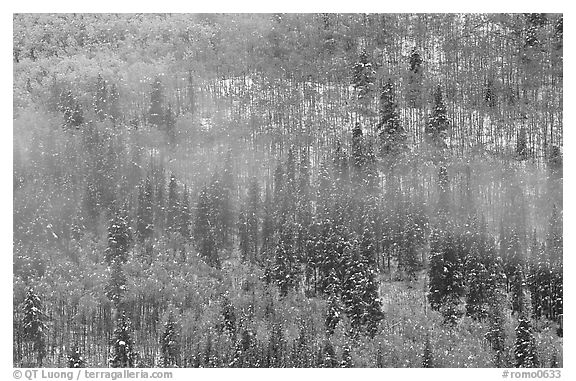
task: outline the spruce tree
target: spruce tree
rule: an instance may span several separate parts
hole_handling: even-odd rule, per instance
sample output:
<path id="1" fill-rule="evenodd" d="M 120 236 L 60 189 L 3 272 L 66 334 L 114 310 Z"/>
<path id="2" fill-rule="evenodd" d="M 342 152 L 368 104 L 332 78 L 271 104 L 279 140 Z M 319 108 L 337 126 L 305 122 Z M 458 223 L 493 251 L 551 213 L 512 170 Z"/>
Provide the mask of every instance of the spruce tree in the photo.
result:
<path id="1" fill-rule="evenodd" d="M 518 324 L 515 329 L 516 337 L 514 348 L 515 364 L 516 368 L 531 368 L 538 367 L 538 363 L 535 340 L 532 327 L 529 320 L 525 315 L 521 315 L 518 320 Z"/>
<path id="2" fill-rule="evenodd" d="M 223 248 L 227 243 L 229 226 L 232 220 L 230 213 L 228 192 L 224 186 L 223 182 L 216 173 L 215 173 L 208 189 L 207 198 L 209 211 L 207 215 L 214 237 L 215 243 L 217 248 Z"/>
<path id="3" fill-rule="evenodd" d="M 320 167 L 318 176 L 318 180 L 316 200 L 316 215 L 319 220 L 323 220 L 329 216 L 330 210 L 333 202 L 334 192 L 334 186 L 332 177 L 325 162 Z"/>
<path id="4" fill-rule="evenodd" d="M 127 280 L 122 267 L 122 262 L 117 259 L 112 262 L 110 269 L 110 276 L 105 292 L 108 299 L 118 308 L 122 300 L 123 296 L 126 291 L 126 286 Z"/>
<path id="5" fill-rule="evenodd" d="M 286 296 L 290 290 L 295 288 L 298 284 L 299 272 L 299 265 L 296 251 L 294 245 L 294 228 L 291 223 L 288 222 L 280 229 L 278 242 L 275 249 L 275 258 L 272 270 L 273 277 L 279 288 L 281 296 Z"/>
<path id="6" fill-rule="evenodd" d="M 165 194 L 166 180 L 165 171 L 162 163 L 159 167 L 154 169 L 154 173 L 155 189 L 154 193 L 156 197 L 155 196 L 154 211 L 154 225 L 158 233 L 163 234 L 164 232 L 166 216 L 166 199 Z"/>
<path id="7" fill-rule="evenodd" d="M 47 318 L 44 312 L 41 297 L 31 288 L 29 288 L 22 306 L 23 318 L 22 322 L 23 332 L 25 339 L 33 344 L 33 349 L 36 353 L 37 357 L 36 367 L 41 367 L 46 353 Z"/>
<path id="8" fill-rule="evenodd" d="M 422 367 L 425 368 L 435 368 L 434 364 L 432 347 L 429 335 L 426 335 L 425 343 L 422 358 Z"/>
<path id="9" fill-rule="evenodd" d="M 380 120 L 378 126 L 378 132 L 381 144 L 383 155 L 396 154 L 406 149 L 406 135 L 405 131 L 401 125 L 398 111 L 398 107 L 395 101 L 394 86 L 390 78 L 382 88 L 380 96 Z"/>
<path id="10" fill-rule="evenodd" d="M 82 368 L 86 367 L 86 362 L 82 355 L 77 347 L 75 347 L 69 352 L 68 357 L 68 368 Z"/>
<path id="11" fill-rule="evenodd" d="M 550 261 L 553 266 L 557 266 L 563 263 L 563 224 L 561 212 L 556 205 L 553 205 L 552 211 L 547 231 L 546 242 L 546 246 Z"/>
<path id="12" fill-rule="evenodd" d="M 328 298 L 328 303 L 325 322 L 326 331 L 328 335 L 332 335 L 336 327 L 341 320 L 341 316 L 342 308 L 340 304 L 339 296 L 333 291 Z"/>
<path id="13" fill-rule="evenodd" d="M 443 100 L 442 91 L 441 87 L 438 85 L 434 93 L 434 105 L 427 124 L 425 128 L 425 132 L 428 142 L 432 143 L 436 148 L 441 149 L 446 148 L 446 140 L 449 124 L 446 107 Z"/>
<path id="14" fill-rule="evenodd" d="M 224 296 L 222 300 L 222 316 L 224 320 L 224 328 L 231 337 L 235 338 L 236 334 L 237 326 L 235 309 L 228 297 Z"/>
<path id="15" fill-rule="evenodd" d="M 243 261 L 248 262 L 250 259 L 250 239 L 248 231 L 248 226 L 245 212 L 243 211 L 239 212 L 237 227 L 238 225 L 238 232 L 239 248 Z"/>
<path id="16" fill-rule="evenodd" d="M 352 74 L 352 84 L 358 93 L 358 99 L 362 101 L 366 99 L 369 95 L 374 85 L 375 79 L 375 72 L 372 64 L 369 60 L 368 54 L 364 48 L 360 53 L 358 61 L 353 65 Z"/>
<path id="17" fill-rule="evenodd" d="M 261 252 L 260 258 L 264 263 L 270 256 L 270 251 L 272 250 L 274 230 L 274 206 L 272 202 L 272 192 L 269 186 L 267 186 L 266 189 L 264 204 L 264 213 L 262 221 L 261 236 L 262 241 L 261 248 L 260 252 Z"/>
<path id="18" fill-rule="evenodd" d="M 64 115 L 64 119 L 66 126 L 71 127 L 69 126 L 78 128 L 84 121 L 83 111 L 80 103 L 73 94 L 71 90 L 67 90 L 61 98 L 60 103 L 60 109 Z"/>
<path id="19" fill-rule="evenodd" d="M 192 71 L 189 71 L 188 73 L 187 94 L 188 108 L 188 112 L 191 114 L 195 114 L 196 110 L 196 99 L 194 82 L 192 74 Z"/>
<path id="20" fill-rule="evenodd" d="M 383 317 L 381 310 L 381 304 L 378 294 L 378 285 L 374 271 L 370 266 L 363 262 L 358 249 L 354 246 L 346 255 L 345 273 L 342 286 L 342 299 L 345 307 L 345 311 L 350 320 L 351 326 L 354 336 L 364 330 L 371 336 L 375 335 L 379 322 Z"/>
<path id="21" fill-rule="evenodd" d="M 268 359 L 269 367 L 274 368 L 279 368 L 285 366 L 284 359 L 286 348 L 286 340 L 283 332 L 283 328 L 281 323 L 277 322 L 272 324 L 271 332 L 268 344 Z"/>
<path id="22" fill-rule="evenodd" d="M 298 169 L 297 200 L 297 206 L 296 221 L 298 225 L 298 249 L 302 256 L 303 255 L 310 225 L 312 222 L 312 210 L 310 168 L 310 164 L 307 149 L 302 149 Z"/>
<path id="23" fill-rule="evenodd" d="M 523 161 L 521 160 L 526 160 L 528 157 L 527 136 L 525 127 L 521 127 L 520 130 L 517 135 L 516 146 L 516 153 L 518 160 Z"/>
<path id="24" fill-rule="evenodd" d="M 180 355 L 179 334 L 179 329 L 172 312 L 170 312 L 166 322 L 164 325 L 164 330 L 160 340 L 161 350 L 161 366 L 168 368 L 178 367 Z"/>
<path id="25" fill-rule="evenodd" d="M 504 367 L 506 364 L 506 344 L 506 336 L 505 327 L 506 317 L 504 313 L 504 308 L 506 301 L 506 296 L 501 291 L 496 289 L 491 293 L 489 301 L 488 320 L 488 330 L 485 336 L 494 352 L 494 359 L 495 367 Z"/>
<path id="26" fill-rule="evenodd" d="M 112 339 L 112 349 L 110 361 L 110 366 L 113 368 L 128 368 L 135 367 L 136 363 L 137 354 L 134 349 L 134 343 L 132 337 L 132 327 L 131 322 L 124 311 L 122 311 L 119 318 L 117 319 L 115 328 Z"/>
<path id="27" fill-rule="evenodd" d="M 353 183 L 360 185 L 362 184 L 363 180 L 364 154 L 363 151 L 363 133 L 361 128 L 360 123 L 356 123 L 356 124 L 352 131 L 352 154 L 351 154 L 353 173 Z"/>
<path id="28" fill-rule="evenodd" d="M 295 222 L 297 203 L 297 192 L 296 169 L 296 161 L 293 147 L 291 147 L 288 152 L 285 168 L 284 185 L 283 196 L 281 206 L 281 211 L 282 215 L 288 218 L 291 222 Z"/>
<path id="29" fill-rule="evenodd" d="M 466 261 L 466 266 L 467 270 L 466 275 L 467 280 L 466 309 L 466 314 L 471 317 L 477 320 L 484 320 L 488 315 L 488 306 L 489 296 L 492 291 L 491 286 L 491 278 L 490 273 L 483 262 L 478 248 L 476 243 L 472 248 L 471 252 Z"/>
<path id="30" fill-rule="evenodd" d="M 192 213 L 189 202 L 189 196 L 187 187 L 185 185 L 184 189 L 181 202 L 178 223 L 178 230 L 181 236 L 187 241 L 191 238 L 191 231 Z"/>
<path id="31" fill-rule="evenodd" d="M 156 77 L 152 85 L 152 90 L 150 96 L 150 106 L 148 112 L 148 119 L 150 123 L 154 125 L 159 126 L 163 125 L 164 121 L 164 117 L 163 106 L 164 98 L 162 86 L 162 83 L 159 77 Z"/>
<path id="32" fill-rule="evenodd" d="M 322 367 L 327 368 L 334 368 L 338 367 L 338 363 L 335 350 L 334 349 L 330 341 L 326 340 L 324 344 L 323 351 L 323 358 Z"/>
<path id="33" fill-rule="evenodd" d="M 153 210 L 153 205 L 154 199 L 152 183 L 149 176 L 147 176 L 145 182 L 139 186 L 138 203 L 138 208 L 136 216 L 137 220 L 136 223 L 137 235 L 140 242 L 142 242 L 148 239 L 152 238 L 154 229 Z"/>
<path id="34" fill-rule="evenodd" d="M 353 368 L 354 366 L 353 360 L 350 353 L 351 349 L 349 344 L 346 344 L 343 349 L 342 354 L 341 367 L 344 368 Z"/>
<path id="35" fill-rule="evenodd" d="M 128 259 L 128 255 L 132 240 L 132 233 L 126 208 L 122 207 L 116 211 L 108 229 L 108 246 L 105 252 L 105 259 L 107 264 L 111 265 L 115 260 L 121 263 L 125 263 Z"/>
<path id="36" fill-rule="evenodd" d="M 176 116 L 172 109 L 171 105 L 169 104 L 164 115 L 165 129 L 169 144 L 174 144 L 176 141 Z"/>
<path id="37" fill-rule="evenodd" d="M 102 121 L 106 118 L 108 109 L 107 105 L 108 97 L 108 91 L 106 81 L 102 78 L 101 74 L 98 74 L 96 84 L 96 90 L 94 98 L 94 110 L 98 119 Z"/>
<path id="38" fill-rule="evenodd" d="M 120 118 L 121 114 L 120 105 L 120 95 L 117 84 L 113 83 L 110 87 L 108 100 L 107 105 L 107 115 L 112 121 L 115 126 Z"/>
<path id="39" fill-rule="evenodd" d="M 494 84 L 494 80 L 492 79 L 488 79 L 485 86 L 485 94 L 484 98 L 486 106 L 492 109 L 496 108 L 497 102 L 497 96 L 495 92 Z"/>
<path id="40" fill-rule="evenodd" d="M 92 179 L 88 179 L 84 196 L 82 201 L 84 209 L 90 223 L 90 227 L 95 228 L 101 211 L 100 210 L 101 207 L 100 198 L 97 187 L 93 182 Z"/>
<path id="41" fill-rule="evenodd" d="M 260 188 L 257 180 L 254 176 L 249 183 L 246 216 L 246 228 L 248 240 L 249 257 L 252 262 L 256 261 L 258 256 L 258 241 L 260 205 Z"/>
<path id="42" fill-rule="evenodd" d="M 179 231 L 179 216 L 181 211 L 179 198 L 178 191 L 178 185 L 174 174 L 171 174 L 168 189 L 168 195 L 166 215 L 166 228 L 169 233 L 173 233 Z"/>
<path id="43" fill-rule="evenodd" d="M 459 249 L 457 240 L 450 231 L 442 233 L 436 232 L 433 238 L 431 246 L 431 254 L 429 274 L 429 289 L 428 298 L 433 309 L 441 311 L 447 324 L 454 325 L 460 314 L 458 308 L 460 302 L 460 298 L 464 293 L 463 265 L 458 252 Z"/>
<path id="44" fill-rule="evenodd" d="M 230 232 L 233 227 L 234 204 L 236 191 L 234 172 L 232 150 L 229 150 L 226 156 L 222 173 L 221 181 L 220 212 L 220 223 L 222 231 L 222 245 L 229 245 L 230 236 Z"/>
<path id="45" fill-rule="evenodd" d="M 517 266 L 512 276 L 511 284 L 512 300 L 512 309 L 513 313 L 524 314 L 528 314 L 528 301 L 525 295 L 525 288 L 526 288 L 524 272 L 520 266 Z"/>
<path id="46" fill-rule="evenodd" d="M 211 203 L 209 198 L 208 189 L 204 187 L 199 196 L 194 224 L 194 234 L 199 252 L 208 265 L 216 267 L 219 267 L 220 263 L 214 230 L 212 222 L 212 212 Z"/>
<path id="47" fill-rule="evenodd" d="M 417 49 L 413 48 L 411 53 L 409 57 L 408 74 L 408 84 L 407 99 L 409 107 L 416 108 L 421 107 L 421 97 L 423 74 L 422 65 L 423 61 L 421 56 Z"/>

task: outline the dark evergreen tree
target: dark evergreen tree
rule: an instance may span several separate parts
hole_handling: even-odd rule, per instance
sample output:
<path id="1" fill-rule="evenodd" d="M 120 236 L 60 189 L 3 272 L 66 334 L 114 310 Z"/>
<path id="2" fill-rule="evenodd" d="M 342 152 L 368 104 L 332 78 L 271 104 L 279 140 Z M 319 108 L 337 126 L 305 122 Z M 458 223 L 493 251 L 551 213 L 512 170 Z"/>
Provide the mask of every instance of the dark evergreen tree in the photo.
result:
<path id="1" fill-rule="evenodd" d="M 110 265 L 115 261 L 121 263 L 125 263 L 128 259 L 128 255 L 132 240 L 132 234 L 128 216 L 125 206 L 116 210 L 108 230 L 108 246 L 105 252 L 105 259 L 107 264 Z"/>
<path id="2" fill-rule="evenodd" d="M 547 232 L 546 241 L 546 246 L 550 261 L 551 265 L 557 266 L 563 263 L 563 221 L 561 213 L 555 205 L 553 205 L 552 211 Z"/>
<path id="3" fill-rule="evenodd" d="M 178 185 L 174 174 L 171 174 L 169 183 L 168 188 L 168 196 L 166 214 L 166 228 L 169 233 L 173 233 L 179 231 L 179 218 L 181 210 L 178 192 Z"/>
<path id="4" fill-rule="evenodd" d="M 340 304 L 339 296 L 335 293 L 331 293 L 328 298 L 328 303 L 326 315 L 325 324 L 326 330 L 328 335 L 332 335 L 336 327 L 341 319 L 342 306 Z"/>
<path id="5" fill-rule="evenodd" d="M 497 95 L 495 92 L 494 80 L 490 78 L 490 79 L 487 80 L 485 87 L 485 94 L 484 99 L 486 104 L 489 108 L 493 109 L 496 107 L 497 103 Z"/>
<path id="6" fill-rule="evenodd" d="M 449 214 L 450 210 L 450 188 L 448 171 L 445 163 L 441 162 L 439 166 L 438 179 L 438 191 L 439 195 L 438 202 L 438 212 L 445 218 Z"/>
<path id="7" fill-rule="evenodd" d="M 120 95 L 118 87 L 115 83 L 112 83 L 110 87 L 108 100 L 107 105 L 107 115 L 112 121 L 116 126 L 116 124 L 120 118 L 121 114 L 120 103 Z"/>
<path id="8" fill-rule="evenodd" d="M 285 189 L 284 169 L 282 164 L 279 160 L 275 169 L 273 177 L 274 188 L 273 191 L 274 218 L 274 230 L 276 230 L 276 227 L 281 226 L 285 217 L 282 213 L 283 211 Z"/>
<path id="9" fill-rule="evenodd" d="M 297 222 L 300 226 L 300 233 L 307 231 L 312 219 L 311 189 L 310 170 L 310 164 L 307 149 L 302 149 L 300 157 L 300 162 L 298 168 L 297 207 Z M 305 237 L 301 237 L 301 239 L 305 239 Z"/>
<path id="10" fill-rule="evenodd" d="M 433 309 L 441 311 L 447 323 L 453 324 L 459 316 L 458 306 L 465 290 L 463 282 L 463 266 L 458 251 L 458 243 L 452 232 L 448 231 L 446 232 L 435 232 L 431 244 L 431 253 L 429 273 L 429 288 L 428 299 Z"/>
<path id="11" fill-rule="evenodd" d="M 438 85 L 434 93 L 434 103 L 431 115 L 425 128 L 425 132 L 428 142 L 432 143 L 437 148 L 441 149 L 446 148 L 446 140 L 449 124 L 446 107 L 443 100 L 442 91 L 441 87 Z"/>
<path id="12" fill-rule="evenodd" d="M 101 209 L 100 199 L 97 187 L 93 183 L 91 179 L 89 179 L 86 186 L 86 190 L 83 199 L 83 207 L 88 218 L 88 221 L 91 227 L 95 227 L 97 223 L 98 219 L 100 215 L 100 207 Z"/>
<path id="13" fill-rule="evenodd" d="M 224 321 L 224 328 L 228 333 L 230 335 L 234 338 L 236 337 L 237 324 L 236 319 L 236 315 L 234 307 L 230 301 L 228 297 L 224 296 L 222 302 L 222 314 Z"/>
<path id="14" fill-rule="evenodd" d="M 258 236 L 259 228 L 260 194 L 260 188 L 257 180 L 254 176 L 250 181 L 248 189 L 248 194 L 246 216 L 246 228 L 248 240 L 248 245 L 249 253 L 248 258 L 253 262 L 258 259 L 258 243 L 259 241 Z"/>
<path id="15" fill-rule="evenodd" d="M 169 104 L 167 108 L 164 116 L 164 120 L 168 141 L 171 145 L 176 143 L 176 116 L 170 104 Z"/>
<path id="16" fill-rule="evenodd" d="M 382 88 L 380 96 L 380 120 L 378 126 L 378 131 L 383 155 L 396 154 L 405 150 L 406 148 L 406 133 L 401 125 L 398 111 L 398 107 L 395 101 L 394 86 L 390 78 Z"/>
<path id="17" fill-rule="evenodd" d="M 94 97 L 94 110 L 98 119 L 102 121 L 106 118 L 108 109 L 107 103 L 108 99 L 108 92 L 107 85 L 106 81 L 102 78 L 101 74 L 98 74 L 96 84 L 96 89 Z"/>
<path id="18" fill-rule="evenodd" d="M 73 94 L 71 90 L 67 90 L 61 97 L 59 105 L 59 109 L 63 112 L 65 125 L 69 127 L 75 127 L 77 128 L 84 123 L 83 111 L 80 103 Z"/>
<path id="19" fill-rule="evenodd" d="M 478 228 L 471 226 L 470 229 L 478 229 L 478 232 L 474 234 L 469 251 L 465 261 L 467 290 L 466 299 L 466 313 L 473 318 L 479 320 L 483 320 L 488 317 L 490 300 L 493 293 L 497 289 L 501 287 L 502 280 L 504 276 L 501 266 L 497 258 L 494 245 L 486 230 L 485 224 Z"/>
<path id="20" fill-rule="evenodd" d="M 350 320 L 351 327 L 354 335 L 358 334 L 363 330 L 373 337 L 376 334 L 379 322 L 383 319 L 383 314 L 381 310 L 381 304 L 378 293 L 378 284 L 376 280 L 376 275 L 373 268 L 364 263 L 357 247 L 354 247 L 352 252 L 347 252 L 346 257 L 345 273 L 342 286 L 342 299 L 345 307 L 345 311 Z"/>
<path id="21" fill-rule="evenodd" d="M 333 180 L 330 173 L 329 173 L 327 165 L 324 162 L 320 167 L 318 176 L 318 180 L 316 200 L 316 215 L 319 220 L 323 220 L 328 218 L 333 202 L 334 192 L 334 187 Z"/>
<path id="22" fill-rule="evenodd" d="M 228 150 L 223 169 L 221 181 L 221 198 L 219 202 L 220 206 L 220 223 L 222 231 L 222 245 L 228 245 L 230 239 L 229 235 L 234 226 L 233 221 L 234 209 L 233 204 L 235 200 L 236 189 L 235 184 L 233 161 L 232 150 Z"/>
<path id="23" fill-rule="evenodd" d="M 153 208 L 154 196 L 152 183 L 148 175 L 145 182 L 139 186 L 138 204 L 138 208 L 136 216 L 137 219 L 136 224 L 137 235 L 140 242 L 142 242 L 148 239 L 152 238 L 154 230 Z"/>
<path id="24" fill-rule="evenodd" d="M 22 306 L 23 317 L 22 321 L 22 325 L 24 337 L 28 342 L 32 343 L 34 352 L 36 352 L 37 359 L 36 364 L 37 367 L 42 367 L 43 361 L 46 354 L 47 321 L 47 317 L 43 310 L 43 304 L 39 295 L 31 288 L 29 288 Z"/>
<path id="25" fill-rule="evenodd" d="M 264 203 L 264 214 L 262 222 L 261 235 L 262 242 L 260 259 L 264 262 L 270 257 L 270 252 L 273 248 L 274 222 L 274 206 L 272 202 L 272 193 L 269 187 L 267 185 Z"/>
<path id="26" fill-rule="evenodd" d="M 516 153 L 518 160 L 526 160 L 528 157 L 527 136 L 525 127 L 522 127 L 518 133 L 516 143 Z"/>
<path id="27" fill-rule="evenodd" d="M 212 209 L 207 188 L 205 187 L 200 194 L 197 206 L 194 227 L 194 235 L 200 254 L 209 265 L 217 267 L 221 264 L 220 263 L 214 230 L 211 220 L 211 215 Z"/>
<path id="28" fill-rule="evenodd" d="M 341 367 L 344 368 L 353 368 L 354 366 L 353 360 L 351 356 L 351 349 L 349 344 L 346 344 L 343 349 L 342 354 Z"/>
<path id="29" fill-rule="evenodd" d="M 182 198 L 180 205 L 180 209 L 178 223 L 178 230 L 181 236 L 187 241 L 191 238 L 191 233 L 192 213 L 189 202 L 189 196 L 187 187 L 185 186 L 183 191 Z"/>
<path id="30" fill-rule="evenodd" d="M 285 366 L 284 356 L 286 349 L 286 340 L 283 331 L 283 326 L 279 323 L 273 323 L 272 325 L 270 337 L 268 344 L 268 351 L 267 355 L 268 359 L 268 366 L 272 368 L 279 368 Z"/>
<path id="31" fill-rule="evenodd" d="M 167 320 L 164 326 L 164 331 L 160 340 L 161 350 L 161 366 L 168 368 L 179 367 L 180 356 L 179 329 L 172 312 L 170 312 Z"/>
<path id="32" fill-rule="evenodd" d="M 525 295 L 525 288 L 526 288 L 524 272 L 520 266 L 518 266 L 512 276 L 511 286 L 512 298 L 512 309 L 513 313 L 524 314 L 528 314 L 528 301 Z"/>
<path id="33" fill-rule="evenodd" d="M 408 82 L 407 97 L 408 105 L 413 108 L 419 108 L 422 104 L 421 100 L 421 96 L 423 76 L 423 72 L 422 65 L 423 61 L 421 56 L 417 49 L 413 48 L 411 53 L 409 57 L 408 76 Z"/>
<path id="34" fill-rule="evenodd" d="M 164 118 L 165 114 L 163 110 L 164 95 L 163 92 L 162 83 L 160 77 L 156 77 L 152 85 L 152 90 L 150 96 L 150 106 L 148 112 L 148 119 L 150 123 L 159 126 L 163 125 L 165 121 Z"/>
<path id="35" fill-rule="evenodd" d="M 195 114 L 196 110 L 196 99 L 194 81 L 191 70 L 190 72 L 189 70 L 188 75 L 187 92 L 188 108 L 188 112 L 192 114 Z"/>
<path id="36" fill-rule="evenodd" d="M 69 352 L 68 357 L 68 368 L 82 368 L 86 367 L 86 362 L 82 355 L 77 347 L 75 347 Z"/>
<path id="37" fill-rule="evenodd" d="M 296 168 L 296 161 L 293 147 L 291 147 L 288 152 L 285 169 L 286 168 L 284 179 L 284 192 L 281 206 L 282 214 L 292 222 L 294 222 L 296 209 L 297 193 Z"/>
<path id="38" fill-rule="evenodd" d="M 361 185 L 363 181 L 364 156 L 363 147 L 363 133 L 361 128 L 360 123 L 356 123 L 356 124 L 352 131 L 352 148 L 351 146 L 352 154 L 351 154 L 353 173 L 352 177 L 353 179 L 353 183 Z"/>
<path id="39" fill-rule="evenodd" d="M 209 210 L 208 216 L 217 248 L 221 248 L 228 244 L 229 229 L 232 219 L 229 198 L 229 191 L 225 188 L 224 183 L 218 176 L 217 174 L 214 174 L 207 193 Z"/>
<path id="40" fill-rule="evenodd" d="M 299 271 L 299 265 L 296 251 L 294 245 L 294 227 L 288 222 L 280 229 L 278 242 L 275 249 L 275 258 L 272 270 L 273 277 L 279 288 L 281 296 L 286 296 L 289 290 L 293 289 L 298 285 Z"/>
<path id="41" fill-rule="evenodd" d="M 366 99 L 370 93 L 374 85 L 375 79 L 375 72 L 372 64 L 369 60 L 369 56 L 364 48 L 360 53 L 359 60 L 355 63 L 353 67 L 352 80 L 352 84 L 358 92 L 358 99 L 361 100 Z"/>
<path id="42" fill-rule="evenodd" d="M 422 358 L 422 367 L 425 368 L 434 368 L 433 352 L 431 343 L 429 335 L 426 335 L 425 343 Z"/>
<path id="43" fill-rule="evenodd" d="M 154 212 L 154 226 L 159 234 L 163 234 L 165 226 L 166 214 L 166 196 L 165 198 L 166 190 L 166 179 L 164 167 L 161 163 L 159 167 L 154 168 L 155 195 Z"/>
<path id="44" fill-rule="evenodd" d="M 516 339 L 514 347 L 515 365 L 518 368 L 531 368 L 538 367 L 538 363 L 535 340 L 531 324 L 527 317 L 521 315 L 518 320 L 518 324 L 515 330 L 516 335 Z"/>
<path id="45" fill-rule="evenodd" d="M 118 308 L 119 308 L 125 292 L 126 292 L 126 286 L 127 280 L 122 267 L 122 262 L 116 258 L 112 263 L 110 267 L 110 276 L 105 292 L 108 299 Z"/>
<path id="46" fill-rule="evenodd" d="M 322 367 L 327 368 L 334 368 L 338 367 L 338 362 L 337 358 L 336 353 L 330 341 L 326 340 L 324 344 L 323 351 L 322 350 L 323 356 Z"/>
<path id="47" fill-rule="evenodd" d="M 248 226 L 246 218 L 246 213 L 243 211 L 241 211 L 238 218 L 238 232 L 239 248 L 242 258 L 242 260 L 246 262 L 250 260 L 250 239 L 248 231 Z"/>
<path id="48" fill-rule="evenodd" d="M 506 299 L 505 295 L 499 290 L 494 290 L 490 297 L 488 315 L 488 330 L 486 334 L 486 338 L 494 352 L 494 357 L 495 367 L 502 367 L 506 366 L 506 344 L 506 336 L 505 327 L 506 317 L 504 313 L 505 309 Z"/>
<path id="49" fill-rule="evenodd" d="M 119 318 L 117 319 L 115 328 L 112 339 L 112 348 L 110 362 L 110 366 L 113 368 L 130 368 L 136 366 L 136 362 L 137 354 L 134 349 L 134 343 L 132 337 L 132 327 L 130 319 L 126 315 L 124 311 L 122 311 Z"/>

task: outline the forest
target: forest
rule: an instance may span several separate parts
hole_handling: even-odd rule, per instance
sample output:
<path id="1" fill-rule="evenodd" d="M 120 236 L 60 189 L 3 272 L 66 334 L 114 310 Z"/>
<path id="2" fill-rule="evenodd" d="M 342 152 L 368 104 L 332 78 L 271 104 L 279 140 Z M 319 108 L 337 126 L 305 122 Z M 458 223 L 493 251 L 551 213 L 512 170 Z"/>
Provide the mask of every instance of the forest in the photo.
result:
<path id="1" fill-rule="evenodd" d="M 528 368 L 563 367 L 563 16 L 559 14 L 13 14 L 13 366 L 18 367 L 233 367 Z"/>

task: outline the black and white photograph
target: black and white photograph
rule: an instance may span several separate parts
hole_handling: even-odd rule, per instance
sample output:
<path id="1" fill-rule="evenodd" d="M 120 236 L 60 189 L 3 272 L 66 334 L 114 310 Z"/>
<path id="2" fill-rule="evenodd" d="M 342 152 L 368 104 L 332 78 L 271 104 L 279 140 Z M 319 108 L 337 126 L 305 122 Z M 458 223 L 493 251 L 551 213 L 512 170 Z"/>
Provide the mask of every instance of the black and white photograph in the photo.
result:
<path id="1" fill-rule="evenodd" d="M 564 365 L 563 258 L 563 13 L 334 13 L 328 5 L 325 13 L 12 13 L 12 370 L 14 379 L 169 378 L 180 368 L 496 368 L 493 380 L 513 378 L 561 378 Z"/>

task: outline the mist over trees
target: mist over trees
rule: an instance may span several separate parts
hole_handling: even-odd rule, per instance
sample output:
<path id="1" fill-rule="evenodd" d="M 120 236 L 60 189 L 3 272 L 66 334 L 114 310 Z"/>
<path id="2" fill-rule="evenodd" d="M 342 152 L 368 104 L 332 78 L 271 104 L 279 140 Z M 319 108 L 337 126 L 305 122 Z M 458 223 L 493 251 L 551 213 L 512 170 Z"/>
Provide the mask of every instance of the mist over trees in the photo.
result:
<path id="1" fill-rule="evenodd" d="M 13 319 L 15 367 L 562 367 L 563 297 L 563 16 L 558 14 L 62 14 L 14 14 L 13 19 L 14 138 L 13 143 Z"/>

